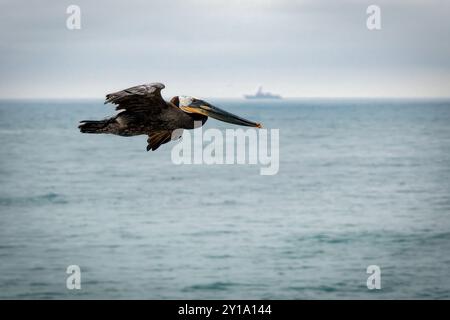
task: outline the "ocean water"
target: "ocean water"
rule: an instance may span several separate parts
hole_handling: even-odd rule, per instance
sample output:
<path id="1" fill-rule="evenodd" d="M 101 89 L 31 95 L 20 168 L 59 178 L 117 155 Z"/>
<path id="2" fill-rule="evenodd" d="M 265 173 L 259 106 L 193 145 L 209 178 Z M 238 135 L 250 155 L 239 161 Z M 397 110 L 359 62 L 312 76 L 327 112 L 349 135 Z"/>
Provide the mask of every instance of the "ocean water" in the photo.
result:
<path id="1" fill-rule="evenodd" d="M 232 112 L 263 123 L 265 128 L 280 128 L 280 170 L 276 176 L 261 176 L 257 165 L 173 165 L 170 156 L 173 143 L 165 145 L 155 152 L 145 152 L 146 137 L 125 137 L 80 134 L 77 128 L 78 120 L 103 118 L 114 111 L 100 101 L 1 101 L 0 109 L 0 298 L 37 299 L 47 298 L 78 299 L 118 298 L 173 299 L 346 299 L 450 298 L 450 100 L 365 100 L 361 99 L 256 101 L 210 99 L 214 103 Z M 67 290 L 66 285 L 66 267 L 74 264 L 81 267 L 81 290 Z M 381 269 L 381 290 L 368 290 L 366 267 L 377 264 Z M 234 126 L 210 119 L 205 127 L 230 128 Z"/>

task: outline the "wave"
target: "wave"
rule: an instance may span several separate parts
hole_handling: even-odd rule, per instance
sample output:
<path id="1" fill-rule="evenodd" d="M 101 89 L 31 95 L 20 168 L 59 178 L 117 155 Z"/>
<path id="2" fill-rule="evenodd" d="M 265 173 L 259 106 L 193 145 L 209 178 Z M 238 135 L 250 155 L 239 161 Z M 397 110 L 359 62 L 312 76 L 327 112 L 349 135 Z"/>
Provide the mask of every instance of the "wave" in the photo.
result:
<path id="1" fill-rule="evenodd" d="M 40 195 L 33 196 L 17 197 L 0 197 L 0 206 L 35 206 L 39 205 L 58 204 L 64 204 L 68 203 L 68 202 L 63 195 L 55 193 L 47 193 Z"/>

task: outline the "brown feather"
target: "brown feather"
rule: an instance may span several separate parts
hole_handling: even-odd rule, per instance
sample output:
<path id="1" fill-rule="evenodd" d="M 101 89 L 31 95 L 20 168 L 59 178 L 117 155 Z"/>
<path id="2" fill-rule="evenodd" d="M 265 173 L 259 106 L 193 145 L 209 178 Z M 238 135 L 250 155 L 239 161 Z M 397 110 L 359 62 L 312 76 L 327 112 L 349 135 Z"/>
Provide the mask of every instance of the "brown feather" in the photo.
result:
<path id="1" fill-rule="evenodd" d="M 157 131 L 153 132 L 148 135 L 149 137 L 147 141 L 148 142 L 147 151 L 151 150 L 154 151 L 159 148 L 159 146 L 168 142 L 171 141 L 172 131 Z"/>

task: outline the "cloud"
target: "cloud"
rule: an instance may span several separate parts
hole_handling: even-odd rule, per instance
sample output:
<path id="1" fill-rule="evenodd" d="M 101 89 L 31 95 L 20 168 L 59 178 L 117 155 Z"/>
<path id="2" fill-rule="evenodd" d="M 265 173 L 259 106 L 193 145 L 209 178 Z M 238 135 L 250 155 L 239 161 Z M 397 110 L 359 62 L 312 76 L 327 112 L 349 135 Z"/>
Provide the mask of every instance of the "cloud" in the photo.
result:
<path id="1" fill-rule="evenodd" d="M 207 1 L 195 0 L 173 1 L 153 1 L 133 0 L 117 3 L 106 1 L 29 1 L 2 1 L 2 18 L 0 22 L 0 97 L 102 97 L 106 92 L 144 82 L 161 81 L 166 83 L 168 94 L 182 93 L 203 96 L 239 96 L 261 84 L 286 96 L 316 95 L 320 96 L 385 95 L 448 95 L 450 80 L 450 45 L 446 39 L 450 39 L 450 22 L 446 15 L 450 6 L 448 1 L 376 1 L 382 10 L 382 31 L 368 31 L 366 27 L 366 8 L 373 2 L 351 0 L 285 1 Z M 69 4 L 78 4 L 82 11 L 82 29 L 71 31 L 65 27 L 66 9 Z"/>

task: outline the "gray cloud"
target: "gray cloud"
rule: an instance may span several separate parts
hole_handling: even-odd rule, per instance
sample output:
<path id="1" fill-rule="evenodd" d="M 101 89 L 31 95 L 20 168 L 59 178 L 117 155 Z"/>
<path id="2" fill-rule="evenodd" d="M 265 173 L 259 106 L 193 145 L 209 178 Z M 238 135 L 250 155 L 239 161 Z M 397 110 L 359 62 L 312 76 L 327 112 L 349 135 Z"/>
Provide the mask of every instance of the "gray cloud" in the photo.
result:
<path id="1" fill-rule="evenodd" d="M 286 96 L 447 96 L 450 88 L 450 24 L 447 14 L 450 10 L 449 1 L 376 1 L 382 10 L 382 31 L 368 31 L 365 25 L 367 7 L 373 1 L 324 1 L 255 1 L 207 1 L 195 0 L 173 1 L 150 1 L 132 0 L 120 2 L 76 0 L 72 1 L 1 1 L 0 38 L 0 97 L 102 97 L 104 93 L 143 82 L 161 81 L 167 84 L 167 95 L 181 93 L 202 96 L 239 96 L 261 84 Z M 69 4 L 78 4 L 82 11 L 82 30 L 70 31 L 65 28 L 66 9 Z"/>

